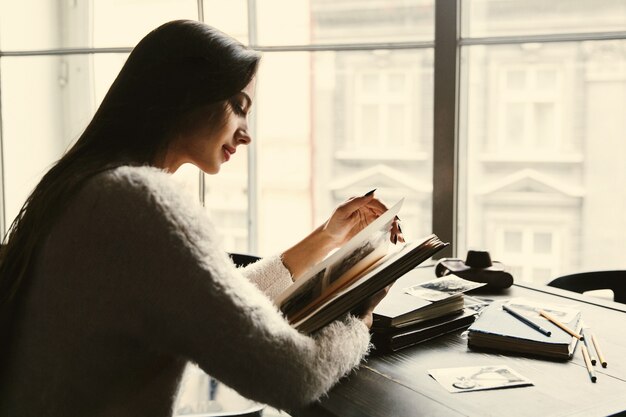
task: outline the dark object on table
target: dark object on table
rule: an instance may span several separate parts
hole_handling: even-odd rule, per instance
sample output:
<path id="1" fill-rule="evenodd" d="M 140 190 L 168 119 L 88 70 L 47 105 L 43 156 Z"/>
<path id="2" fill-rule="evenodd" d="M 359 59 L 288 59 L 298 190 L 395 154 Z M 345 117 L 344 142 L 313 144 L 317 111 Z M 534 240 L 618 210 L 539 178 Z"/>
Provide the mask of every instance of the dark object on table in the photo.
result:
<path id="1" fill-rule="evenodd" d="M 383 353 L 388 352 L 392 352 L 430 340 L 439 336 L 459 330 L 465 329 L 473 323 L 476 317 L 476 312 L 468 308 L 440 317 L 420 322 L 416 324 L 403 327 L 372 328 L 372 342 L 375 347 L 377 352 Z"/>
<path id="2" fill-rule="evenodd" d="M 614 292 L 614 301 L 622 303 L 626 303 L 626 270 L 611 270 L 607 271 L 594 271 L 571 274 L 556 278 L 546 285 L 580 293 L 593 290 L 610 289 Z"/>
<path id="3" fill-rule="evenodd" d="M 434 301 L 427 300 L 420 297 L 395 290 L 397 291 L 389 291 L 388 295 L 375 307 L 373 314 L 373 327 L 377 328 L 404 327 L 461 311 L 464 306 L 464 298 L 462 293 L 452 294 L 440 300 Z"/>
<path id="4" fill-rule="evenodd" d="M 260 257 L 254 255 L 242 253 L 230 253 L 228 254 L 232 260 L 237 266 L 244 267 L 261 259 Z"/>
<path id="5" fill-rule="evenodd" d="M 505 265 L 497 261 L 492 261 L 488 251 L 481 251 L 469 250 L 465 261 L 455 258 L 444 258 L 440 259 L 435 268 L 435 274 L 439 277 L 452 274 L 464 279 L 476 282 L 485 283 L 487 288 L 496 289 L 504 289 L 510 287 L 513 283 L 513 276 L 505 270 Z"/>

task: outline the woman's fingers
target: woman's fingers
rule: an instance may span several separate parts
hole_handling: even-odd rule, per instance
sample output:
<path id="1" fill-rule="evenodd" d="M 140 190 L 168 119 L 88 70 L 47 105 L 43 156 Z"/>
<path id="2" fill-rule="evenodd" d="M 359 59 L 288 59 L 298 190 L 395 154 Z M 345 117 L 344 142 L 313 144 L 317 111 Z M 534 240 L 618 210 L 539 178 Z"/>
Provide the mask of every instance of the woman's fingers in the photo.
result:
<path id="1" fill-rule="evenodd" d="M 368 202 L 367 206 L 378 213 L 381 214 L 386 211 L 387 211 L 388 207 L 378 199 L 374 198 Z"/>
<path id="2" fill-rule="evenodd" d="M 363 227 L 376 219 L 388 209 L 386 205 L 381 201 L 373 196 L 373 193 L 368 193 L 359 197 L 353 197 L 344 203 L 344 208 L 346 211 L 346 217 L 352 217 Z M 390 241 L 395 244 L 400 243 L 405 243 L 405 240 L 400 223 L 400 219 L 396 216 L 392 223 L 390 234 Z"/>
<path id="3" fill-rule="evenodd" d="M 339 217 L 348 221 L 347 225 L 354 229 L 348 234 L 348 238 L 375 220 L 386 211 L 388 210 L 387 206 L 381 201 L 374 197 L 374 192 L 369 192 L 362 196 L 352 197 L 347 200 L 338 207 Z M 390 241 L 394 244 L 401 243 L 405 243 L 405 240 L 400 223 L 400 219 L 396 216 L 392 223 L 390 231 Z"/>
<path id="4" fill-rule="evenodd" d="M 371 328 L 373 321 L 373 312 L 375 308 L 382 300 L 387 294 L 392 284 L 390 284 L 367 299 L 363 303 L 360 307 L 352 312 L 358 317 L 365 323 L 368 328 Z"/>
<path id="5" fill-rule="evenodd" d="M 362 196 L 350 198 L 340 205 L 338 209 L 342 211 L 345 215 L 345 217 L 348 217 L 354 213 L 362 209 L 369 208 L 370 203 L 376 200 L 372 194 Z"/>
<path id="6" fill-rule="evenodd" d="M 391 242 L 395 244 L 399 242 L 400 243 L 405 243 L 405 239 L 401 228 L 399 219 L 397 217 L 393 220 L 391 229 L 390 238 Z"/>

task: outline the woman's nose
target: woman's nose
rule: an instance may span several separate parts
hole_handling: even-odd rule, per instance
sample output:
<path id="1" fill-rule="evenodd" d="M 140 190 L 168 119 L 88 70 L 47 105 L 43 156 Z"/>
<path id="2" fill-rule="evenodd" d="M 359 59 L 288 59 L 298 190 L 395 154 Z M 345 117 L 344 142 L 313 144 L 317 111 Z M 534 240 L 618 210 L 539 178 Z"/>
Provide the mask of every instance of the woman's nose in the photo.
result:
<path id="1" fill-rule="evenodd" d="M 247 130 L 241 129 L 239 129 L 236 133 L 236 138 L 238 143 L 242 144 L 247 145 L 251 143 L 252 139 Z"/>

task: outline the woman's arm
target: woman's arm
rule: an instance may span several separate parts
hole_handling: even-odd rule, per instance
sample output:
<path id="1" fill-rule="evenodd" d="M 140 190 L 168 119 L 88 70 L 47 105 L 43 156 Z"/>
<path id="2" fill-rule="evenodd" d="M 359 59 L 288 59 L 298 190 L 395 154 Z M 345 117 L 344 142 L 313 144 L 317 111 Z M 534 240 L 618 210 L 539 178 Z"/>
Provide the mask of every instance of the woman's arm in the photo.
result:
<path id="1" fill-rule="evenodd" d="M 239 268 L 239 270 L 246 278 L 252 282 L 272 300 L 293 283 L 293 279 L 290 272 L 283 263 L 280 255 L 273 255 L 261 259 L 245 267 Z"/>
<path id="2" fill-rule="evenodd" d="M 242 273 L 262 291 L 272 299 L 286 289 L 292 282 L 325 257 L 334 249 L 340 246 L 365 227 L 387 209 L 385 205 L 373 197 L 373 192 L 361 197 L 351 198 L 336 209 L 327 222 L 320 226 L 304 239 L 279 256 L 273 256 L 261 260 L 241 269 Z M 390 238 L 393 243 L 404 240 L 399 224 L 399 219 L 394 219 L 391 230 Z"/>
<path id="3" fill-rule="evenodd" d="M 208 373 L 250 398 L 283 409 L 295 408 L 315 400 L 326 392 L 344 375 L 360 363 L 369 348 L 369 332 L 363 321 L 348 315 L 310 336 L 300 333 L 289 324 L 267 297 L 263 296 L 256 286 L 245 278 L 216 244 L 216 233 L 204 211 L 190 206 L 172 190 L 151 183 L 152 178 L 143 178 L 140 170 L 116 171 L 120 184 L 95 187 L 96 202 L 86 203 L 90 217 L 100 219 L 87 233 L 99 242 L 99 246 L 113 252 L 105 254 L 98 250 L 93 256 L 106 256 L 98 273 L 117 281 L 109 286 L 116 291 L 109 296 L 117 303 L 116 311 L 133 312 L 115 323 L 124 340 L 133 340 L 153 351 L 162 352 L 196 362 Z"/>
<path id="4" fill-rule="evenodd" d="M 329 233 L 324 229 L 324 225 L 321 225 L 301 241 L 287 250 L 282 255 L 283 263 L 290 272 L 294 281 L 296 280 L 311 267 L 320 261 L 332 250 L 338 247 L 337 243 Z"/>

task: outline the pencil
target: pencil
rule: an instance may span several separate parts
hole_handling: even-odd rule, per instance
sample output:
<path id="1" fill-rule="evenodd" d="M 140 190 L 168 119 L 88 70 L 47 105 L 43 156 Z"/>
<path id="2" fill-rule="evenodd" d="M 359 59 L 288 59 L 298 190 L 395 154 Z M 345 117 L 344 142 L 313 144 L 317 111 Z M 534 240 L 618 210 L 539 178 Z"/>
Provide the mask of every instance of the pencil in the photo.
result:
<path id="1" fill-rule="evenodd" d="M 591 334 L 592 341 L 599 359 L 601 364 L 602 364 L 602 367 L 606 368 L 608 364 L 604 358 L 599 346 L 599 344 L 596 338 L 595 339 L 595 335 Z"/>
<path id="2" fill-rule="evenodd" d="M 592 352 L 592 350 L 589 344 L 588 343 L 588 337 L 584 337 L 583 339 L 583 342 L 590 357 L 590 360 L 592 365 L 596 365 L 596 359 Z M 587 329 L 586 328 L 583 332 L 583 334 L 584 336 L 588 335 Z"/>
<path id="3" fill-rule="evenodd" d="M 542 310 L 541 311 L 540 309 L 539 314 L 563 330 L 579 340 L 584 340 L 583 336 L 577 333 L 559 321 L 554 317 Z"/>
<path id="4" fill-rule="evenodd" d="M 593 369 L 586 346 L 583 344 L 581 348 L 586 366 L 588 371 L 589 376 L 592 382 L 596 382 L 597 378 Z"/>
<path id="5" fill-rule="evenodd" d="M 547 336 L 551 336 L 551 331 L 545 329 L 536 323 L 504 304 L 503 303 L 502 308 L 510 314 L 519 320 L 536 330 Z"/>

